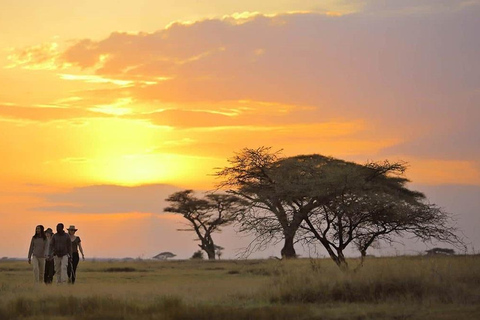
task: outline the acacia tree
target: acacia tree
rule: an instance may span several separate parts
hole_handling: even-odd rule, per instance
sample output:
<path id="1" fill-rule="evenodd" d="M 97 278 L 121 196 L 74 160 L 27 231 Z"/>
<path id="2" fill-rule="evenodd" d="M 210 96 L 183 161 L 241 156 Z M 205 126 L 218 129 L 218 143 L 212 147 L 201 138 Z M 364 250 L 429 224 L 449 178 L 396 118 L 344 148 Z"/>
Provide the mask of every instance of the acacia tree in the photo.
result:
<path id="1" fill-rule="evenodd" d="M 450 215 L 434 205 L 427 203 L 424 195 L 420 192 L 409 190 L 406 186 L 408 180 L 400 176 L 406 170 L 405 165 L 399 164 L 391 165 L 388 161 L 381 164 L 373 163 L 362 166 L 354 166 L 344 172 L 343 179 L 339 179 L 338 183 L 344 191 L 338 194 L 325 204 L 315 209 L 305 218 L 301 228 L 308 232 L 301 235 L 303 240 L 309 242 L 313 239 L 320 242 L 338 266 L 342 269 L 348 269 L 348 265 L 345 259 L 344 250 L 351 245 L 355 246 L 361 253 L 361 266 L 368 249 L 374 242 L 379 240 L 391 242 L 396 238 L 409 234 L 422 240 L 427 241 L 434 239 L 445 242 L 458 245 L 463 242 L 455 234 L 455 228 L 450 225 Z M 375 179 L 365 179 L 363 185 L 352 188 L 348 187 L 352 180 L 365 173 Z"/>
<path id="2" fill-rule="evenodd" d="M 349 163 L 345 161 L 319 155 L 304 155 L 293 157 L 281 158 L 278 152 L 271 152 L 271 148 L 265 147 L 254 149 L 246 148 L 229 160 L 230 165 L 218 171 L 216 175 L 224 180 L 218 186 L 222 188 L 227 188 L 229 193 L 233 194 L 245 200 L 248 206 L 239 219 L 239 231 L 253 234 L 255 237 L 248 249 L 250 251 L 263 248 L 270 243 L 283 241 L 281 252 L 282 257 L 289 258 L 297 257 L 294 246 L 298 229 L 309 213 L 326 203 L 339 192 L 337 182 L 337 170 L 333 168 L 341 168 Z M 353 187 L 357 184 L 353 183 L 348 187 Z"/>
<path id="3" fill-rule="evenodd" d="M 207 194 L 203 199 L 195 197 L 192 190 L 184 190 L 172 194 L 165 200 L 172 204 L 163 211 L 182 214 L 184 218 L 188 220 L 189 228 L 185 229 L 179 229 L 179 231 L 194 231 L 197 237 L 200 242 L 199 247 L 206 252 L 210 260 L 214 260 L 216 255 L 216 251 L 220 247 L 215 245 L 212 236 L 213 232 L 220 232 L 222 227 L 231 224 L 243 209 L 242 200 L 235 196 L 226 194 Z"/>

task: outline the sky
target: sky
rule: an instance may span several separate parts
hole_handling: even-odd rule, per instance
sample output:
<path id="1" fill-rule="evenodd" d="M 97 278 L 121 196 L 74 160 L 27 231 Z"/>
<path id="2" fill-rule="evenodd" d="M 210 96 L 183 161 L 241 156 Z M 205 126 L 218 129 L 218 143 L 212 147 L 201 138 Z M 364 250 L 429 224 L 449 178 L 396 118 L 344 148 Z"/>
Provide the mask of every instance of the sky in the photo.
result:
<path id="1" fill-rule="evenodd" d="M 212 175 L 242 148 L 269 146 L 287 156 L 316 153 L 362 163 L 369 161 L 407 161 L 411 188 L 424 192 L 429 200 L 453 214 L 471 252 L 480 247 L 480 125 L 480 37 L 480 0 L 365 0 L 315 1 L 311 0 L 241 1 L 154 0 L 146 1 L 2 0 L 0 10 L 0 257 L 26 257 L 30 238 L 38 224 L 53 228 L 59 222 L 76 225 L 87 257 L 151 257 L 163 251 L 171 251 L 181 258 L 188 258 L 198 249 L 193 234 L 176 231 L 184 227 L 182 217 L 162 212 L 169 194 L 183 189 L 210 190 L 219 182 Z M 228 228 L 216 238 L 230 259 L 250 241 Z M 387 246 L 377 249 L 378 254 L 422 252 L 429 245 L 407 240 L 393 249 Z M 279 254 L 278 245 L 251 256 L 266 257 Z M 298 248 L 302 255 L 312 255 L 310 249 Z"/>

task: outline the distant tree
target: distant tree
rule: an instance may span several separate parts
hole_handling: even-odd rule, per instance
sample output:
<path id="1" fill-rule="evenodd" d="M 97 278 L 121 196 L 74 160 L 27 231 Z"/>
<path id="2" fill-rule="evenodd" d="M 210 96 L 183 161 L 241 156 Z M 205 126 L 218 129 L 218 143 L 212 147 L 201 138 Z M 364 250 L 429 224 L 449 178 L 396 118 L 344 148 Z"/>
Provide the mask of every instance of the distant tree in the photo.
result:
<path id="1" fill-rule="evenodd" d="M 175 257 L 176 255 L 170 252 L 162 252 L 151 258 L 158 260 L 167 260 L 167 259 Z"/>
<path id="2" fill-rule="evenodd" d="M 338 174 L 337 186 L 342 191 L 323 205 L 310 212 L 303 222 L 301 228 L 308 231 L 301 236 L 309 243 L 312 239 L 318 240 L 341 269 L 348 269 L 348 265 L 345 259 L 344 250 L 351 245 L 355 246 L 361 253 L 361 265 L 369 247 L 376 241 L 392 242 L 399 237 L 409 234 L 422 240 L 427 241 L 434 239 L 454 244 L 462 244 L 461 240 L 455 235 L 455 229 L 449 223 L 451 219 L 450 215 L 434 205 L 427 203 L 425 197 L 422 193 L 410 190 L 406 187 L 407 179 L 400 176 L 406 169 L 405 165 L 398 163 L 392 164 L 387 161 L 383 163 L 370 163 L 364 166 L 346 166 Z M 358 184 L 359 177 L 367 177 L 360 179 L 363 183 Z"/>
<path id="3" fill-rule="evenodd" d="M 454 255 L 455 253 L 456 252 L 452 249 L 446 248 L 432 248 L 434 249 L 426 250 L 427 255 Z"/>
<path id="4" fill-rule="evenodd" d="M 215 251 L 218 258 L 220 261 L 220 259 L 223 254 L 223 252 L 224 248 L 221 246 L 215 245 Z"/>
<path id="5" fill-rule="evenodd" d="M 180 214 L 188 221 L 189 228 L 185 229 L 179 229 L 179 231 L 191 231 L 195 232 L 197 237 L 200 242 L 199 247 L 207 253 L 209 259 L 214 260 L 216 255 L 216 246 L 212 237 L 214 232 L 220 232 L 222 227 L 232 223 L 243 209 L 242 200 L 235 196 L 231 195 L 214 193 L 208 194 L 202 199 L 194 196 L 192 190 L 185 190 L 172 194 L 165 201 L 170 202 L 170 206 L 165 208 L 164 211 Z"/>

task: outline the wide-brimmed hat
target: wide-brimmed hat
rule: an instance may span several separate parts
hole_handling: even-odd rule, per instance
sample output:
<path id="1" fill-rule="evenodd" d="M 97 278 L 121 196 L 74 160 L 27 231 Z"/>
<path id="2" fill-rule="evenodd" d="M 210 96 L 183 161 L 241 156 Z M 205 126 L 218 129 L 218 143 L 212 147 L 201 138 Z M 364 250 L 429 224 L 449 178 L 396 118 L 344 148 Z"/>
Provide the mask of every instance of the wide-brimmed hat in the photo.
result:
<path id="1" fill-rule="evenodd" d="M 79 229 L 76 229 L 74 225 L 70 225 L 68 229 L 66 230 L 70 231 L 71 230 L 76 231 Z"/>
<path id="2" fill-rule="evenodd" d="M 47 228 L 45 231 L 45 233 L 48 233 L 53 234 L 53 230 L 51 228 Z"/>

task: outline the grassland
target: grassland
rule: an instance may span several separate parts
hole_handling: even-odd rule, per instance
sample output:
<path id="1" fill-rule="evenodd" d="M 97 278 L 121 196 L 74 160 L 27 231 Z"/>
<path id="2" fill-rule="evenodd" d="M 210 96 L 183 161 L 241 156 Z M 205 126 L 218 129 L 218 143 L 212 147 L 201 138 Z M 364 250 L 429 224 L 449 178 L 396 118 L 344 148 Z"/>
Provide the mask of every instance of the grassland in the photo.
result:
<path id="1" fill-rule="evenodd" d="M 480 319 L 480 256 L 456 256 L 451 257 L 400 257 L 367 259 L 364 267 L 356 273 L 343 273 L 328 259 L 301 259 L 289 261 L 265 260 L 221 261 L 188 261 L 80 262 L 76 285 L 34 285 L 32 268 L 25 262 L 0 261 L 0 319 L 170 319 L 470 319 Z"/>

